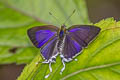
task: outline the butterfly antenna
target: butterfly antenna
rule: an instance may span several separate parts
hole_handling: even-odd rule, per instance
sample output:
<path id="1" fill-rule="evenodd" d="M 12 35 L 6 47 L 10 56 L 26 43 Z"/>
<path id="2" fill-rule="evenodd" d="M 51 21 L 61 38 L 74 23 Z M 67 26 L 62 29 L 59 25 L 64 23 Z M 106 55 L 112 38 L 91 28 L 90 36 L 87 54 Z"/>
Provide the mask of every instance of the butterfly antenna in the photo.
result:
<path id="1" fill-rule="evenodd" d="M 60 21 L 50 12 L 49 13 L 60 25 Z"/>
<path id="2" fill-rule="evenodd" d="M 68 15 L 68 18 L 66 20 L 63 24 L 65 24 L 71 17 L 75 12 L 76 11 L 75 8 L 69 17 Z"/>

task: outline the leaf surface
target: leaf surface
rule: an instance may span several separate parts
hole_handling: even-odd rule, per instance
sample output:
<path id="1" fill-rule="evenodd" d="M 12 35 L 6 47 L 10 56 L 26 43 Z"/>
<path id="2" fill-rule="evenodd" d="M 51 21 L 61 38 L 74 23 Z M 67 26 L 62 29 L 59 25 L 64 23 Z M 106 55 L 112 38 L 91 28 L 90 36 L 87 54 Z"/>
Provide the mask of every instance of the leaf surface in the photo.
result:
<path id="1" fill-rule="evenodd" d="M 75 58 L 79 61 L 74 61 L 74 60 L 68 63 L 66 63 L 66 68 L 62 75 L 59 74 L 61 69 L 63 66 L 59 57 L 57 57 L 57 60 L 55 64 L 52 64 L 53 71 L 52 74 L 45 80 L 119 80 L 120 78 L 120 48 L 119 50 L 120 44 L 120 21 L 116 22 L 113 18 L 109 18 L 105 20 L 103 20 L 93 25 L 99 26 L 102 29 L 100 33 L 97 37 L 88 47 L 84 49 L 82 53 Z M 46 75 L 49 73 L 49 69 L 48 64 L 44 64 L 42 63 L 36 64 L 38 61 L 42 62 L 42 59 L 38 59 L 40 58 L 40 55 L 38 55 L 32 62 L 32 63 L 26 66 L 21 75 L 18 79 L 19 80 L 44 80 Z"/>

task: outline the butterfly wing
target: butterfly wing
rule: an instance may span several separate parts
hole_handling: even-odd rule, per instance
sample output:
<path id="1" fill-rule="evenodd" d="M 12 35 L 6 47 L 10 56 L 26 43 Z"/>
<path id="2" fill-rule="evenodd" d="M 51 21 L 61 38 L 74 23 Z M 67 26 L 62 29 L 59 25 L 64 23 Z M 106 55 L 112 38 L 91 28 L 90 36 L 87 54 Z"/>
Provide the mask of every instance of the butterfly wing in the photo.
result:
<path id="1" fill-rule="evenodd" d="M 48 26 L 40 26 L 34 27 L 28 30 L 28 32 L 27 32 L 30 39 L 34 45 L 38 48 L 40 48 L 42 46 L 49 40 L 54 36 L 57 35 L 58 28 L 56 26 L 50 25 L 46 25 Z"/>
<path id="2" fill-rule="evenodd" d="M 67 60 L 65 61 L 69 61 L 74 57 L 80 52 L 81 52 L 82 48 L 86 47 L 90 41 L 91 41 L 97 36 L 100 31 L 100 28 L 94 26 L 82 25 L 74 25 L 74 26 L 68 29 L 68 33 L 66 35 L 65 40 L 64 44 L 65 42 L 64 46 L 63 53 L 62 51 L 64 58 Z"/>
<path id="3" fill-rule="evenodd" d="M 57 55 L 58 50 L 57 47 L 58 41 L 58 37 L 56 36 L 52 38 L 46 45 L 42 46 L 40 51 L 46 60 L 53 59 L 55 59 Z"/>
<path id="4" fill-rule="evenodd" d="M 54 50 L 54 45 L 55 47 L 57 40 L 57 36 L 56 38 L 57 34 L 57 31 L 60 29 L 55 26 L 51 25 L 46 25 L 48 26 L 40 26 L 34 27 L 28 30 L 28 35 L 33 44 L 38 48 L 41 48 L 41 52 L 43 57 L 47 60 L 49 60 L 51 57 L 52 56 L 56 54 L 57 53 L 57 49 Z"/>
<path id="5" fill-rule="evenodd" d="M 64 42 L 64 46 L 62 52 L 63 57 L 64 56 L 66 62 L 68 62 L 72 59 L 70 58 L 74 58 L 72 57 L 74 56 L 79 52 L 82 50 L 82 46 L 80 45 L 79 44 L 77 41 L 73 40 L 71 36 L 68 34 L 66 34 Z"/>
<path id="6" fill-rule="evenodd" d="M 90 42 L 97 36 L 101 29 L 99 27 L 88 25 L 76 25 L 72 26 L 72 27 L 68 29 L 69 34 L 73 39 L 74 37 L 74 40 L 78 42 L 81 46 L 86 47 L 89 43 Z"/>

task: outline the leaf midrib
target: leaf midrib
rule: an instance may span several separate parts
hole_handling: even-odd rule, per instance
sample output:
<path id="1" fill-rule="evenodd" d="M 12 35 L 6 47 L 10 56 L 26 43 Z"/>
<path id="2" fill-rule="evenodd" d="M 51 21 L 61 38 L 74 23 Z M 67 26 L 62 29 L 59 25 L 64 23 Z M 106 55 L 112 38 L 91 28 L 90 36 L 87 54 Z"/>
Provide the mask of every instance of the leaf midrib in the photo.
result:
<path id="1" fill-rule="evenodd" d="M 101 51 L 105 49 L 107 47 L 113 43 L 114 43 L 120 40 L 120 37 L 116 38 L 107 42 L 106 44 L 102 44 L 104 45 L 100 47 L 95 50 L 94 53 L 92 53 L 90 57 L 88 59 L 84 67 L 87 67 L 87 65 L 93 58 L 94 57 Z"/>

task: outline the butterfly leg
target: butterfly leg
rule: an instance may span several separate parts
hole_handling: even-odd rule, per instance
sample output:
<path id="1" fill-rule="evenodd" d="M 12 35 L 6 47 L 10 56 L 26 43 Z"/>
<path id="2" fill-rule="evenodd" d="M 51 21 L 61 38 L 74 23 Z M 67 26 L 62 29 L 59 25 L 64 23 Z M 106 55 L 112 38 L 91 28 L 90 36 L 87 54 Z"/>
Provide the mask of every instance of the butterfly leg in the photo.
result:
<path id="1" fill-rule="evenodd" d="M 50 73 L 45 76 L 45 78 L 48 78 L 52 72 L 51 62 L 50 61 L 49 66 Z"/>
<path id="2" fill-rule="evenodd" d="M 62 60 L 63 67 L 60 72 L 61 75 L 62 73 L 65 69 L 66 65 L 65 67 L 65 62 L 67 62 L 67 61 L 61 53 L 60 56 Z"/>
<path id="3" fill-rule="evenodd" d="M 62 73 L 65 69 L 65 63 L 64 59 L 62 59 L 63 67 L 60 72 L 61 75 Z"/>
<path id="4" fill-rule="evenodd" d="M 45 76 L 45 78 L 48 78 L 52 72 L 52 69 L 51 64 L 55 62 L 55 59 L 53 58 L 50 59 L 43 62 L 41 63 L 48 63 L 49 65 L 49 67 L 50 73 Z"/>

